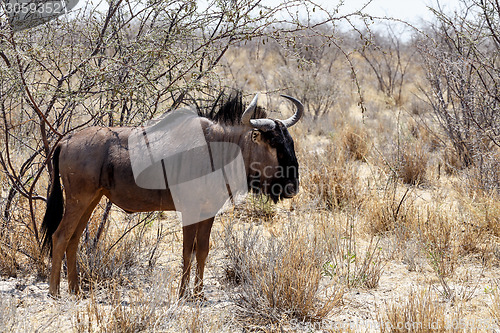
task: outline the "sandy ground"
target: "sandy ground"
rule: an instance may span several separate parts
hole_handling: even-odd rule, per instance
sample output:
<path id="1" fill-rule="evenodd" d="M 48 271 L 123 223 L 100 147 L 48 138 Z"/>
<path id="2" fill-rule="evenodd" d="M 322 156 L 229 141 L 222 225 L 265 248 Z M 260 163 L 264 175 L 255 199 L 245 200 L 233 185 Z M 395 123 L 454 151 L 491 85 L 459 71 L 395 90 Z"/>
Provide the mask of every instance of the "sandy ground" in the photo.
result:
<path id="1" fill-rule="evenodd" d="M 290 330 L 342 331 L 349 328 L 355 332 L 378 332 L 380 323 L 378 317 L 388 305 L 393 302 L 397 304 L 405 301 L 410 293 L 426 288 L 436 295 L 440 301 L 446 308 L 446 317 L 450 325 L 457 324 L 457 319 L 464 331 L 500 331 L 490 315 L 489 308 L 492 301 L 492 293 L 496 286 L 494 282 L 500 272 L 498 266 L 485 270 L 480 264 L 466 263 L 458 268 L 456 276 L 460 277 L 449 282 L 449 286 L 456 294 L 454 303 L 448 300 L 442 295 L 442 289 L 430 267 L 424 267 L 417 271 L 408 271 L 408 265 L 391 259 L 385 264 L 378 288 L 372 289 L 355 289 L 347 290 L 343 298 L 342 304 L 335 308 L 330 317 L 321 323 L 303 324 L 291 321 Z M 61 286 L 62 294 L 60 299 L 54 299 L 48 296 L 48 284 L 29 278 L 4 278 L 0 280 L 0 315 L 3 326 L 0 331 L 11 332 L 54 332 L 71 328 L 76 331 L 78 326 L 78 313 L 85 313 L 92 302 L 89 298 L 80 298 L 67 294 L 67 283 L 63 277 Z M 223 253 L 216 247 L 210 256 L 206 272 L 205 285 L 207 301 L 201 306 L 195 303 L 169 303 L 170 310 L 177 313 L 199 311 L 202 317 L 207 316 L 213 320 L 211 327 L 217 331 L 224 328 L 230 330 L 240 330 L 238 325 L 231 324 L 238 287 L 225 286 L 222 281 L 222 271 Z M 152 276 L 173 273 L 163 264 L 159 264 Z M 171 318 L 166 318 L 165 323 L 158 323 L 158 331 L 169 331 Z M 169 264 L 170 268 L 180 266 L 180 260 L 175 260 Z M 97 303 L 106 303 L 105 297 Z M 132 290 L 123 289 L 124 295 Z M 155 278 L 147 279 L 154 284 Z"/>

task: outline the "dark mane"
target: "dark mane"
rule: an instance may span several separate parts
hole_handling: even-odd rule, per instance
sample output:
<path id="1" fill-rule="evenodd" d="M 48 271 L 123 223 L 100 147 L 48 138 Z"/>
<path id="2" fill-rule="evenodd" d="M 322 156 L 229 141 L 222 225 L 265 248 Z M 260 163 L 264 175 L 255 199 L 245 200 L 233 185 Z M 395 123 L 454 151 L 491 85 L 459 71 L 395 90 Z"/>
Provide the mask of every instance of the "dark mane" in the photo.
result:
<path id="1" fill-rule="evenodd" d="M 207 107 L 198 109 L 198 114 L 203 117 L 205 117 L 218 123 L 228 125 L 238 125 L 241 121 L 241 114 L 246 110 L 247 105 L 243 103 L 242 94 L 241 90 L 233 90 L 230 94 L 226 94 L 224 91 L 220 93 L 213 104 Z M 258 106 L 254 114 L 253 118 L 266 118 L 266 113 L 264 108 Z"/>

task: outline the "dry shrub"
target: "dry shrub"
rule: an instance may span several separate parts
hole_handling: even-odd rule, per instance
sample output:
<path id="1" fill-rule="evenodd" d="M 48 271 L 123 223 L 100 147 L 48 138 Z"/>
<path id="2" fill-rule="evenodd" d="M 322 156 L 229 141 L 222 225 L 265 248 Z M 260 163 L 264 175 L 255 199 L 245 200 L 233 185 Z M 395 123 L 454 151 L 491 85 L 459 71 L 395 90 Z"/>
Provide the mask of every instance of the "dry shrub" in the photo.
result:
<path id="1" fill-rule="evenodd" d="M 404 248 L 402 250 L 402 262 L 407 265 L 408 272 L 420 272 L 424 271 L 424 267 L 426 266 L 427 258 L 423 252 L 421 243 L 415 239 L 410 239 L 404 244 Z"/>
<path id="2" fill-rule="evenodd" d="M 298 222 L 291 221 L 284 226 L 282 231 L 266 235 L 262 227 L 247 226 L 241 231 L 235 230 L 232 222 L 226 224 L 224 232 L 224 245 L 227 255 L 226 272 L 230 272 L 235 281 L 240 284 L 236 303 L 239 309 L 238 314 L 243 323 L 249 326 L 257 325 L 264 326 L 285 324 L 292 319 L 297 319 L 301 321 L 317 321 L 326 317 L 343 295 L 338 289 L 328 295 L 321 285 L 323 257 L 315 244 L 315 236 L 307 233 L 305 228 L 298 228 Z"/>
<path id="3" fill-rule="evenodd" d="M 387 309 L 383 315 L 379 313 L 378 318 L 381 332 L 448 332 L 448 323 L 447 321 L 448 315 L 445 304 L 437 302 L 436 295 L 427 290 L 422 290 L 418 291 L 412 290 L 407 298 L 401 298 L 391 302 L 387 305 Z"/>
<path id="4" fill-rule="evenodd" d="M 27 200 L 24 198 L 20 198 L 12 204 L 10 212 L 7 217 L 4 213 L 0 218 L 0 256 L 3 260 L 0 260 L 0 275 L 11 277 L 18 277 L 20 273 L 34 273 L 38 279 L 42 279 L 46 277 L 46 262 L 42 256 L 39 244 L 36 240 L 28 221 L 32 221 Z M 35 218 L 39 220 L 42 218 L 44 211 L 38 208 L 35 202 L 34 208 L 35 212 Z"/>
<path id="5" fill-rule="evenodd" d="M 87 321 L 82 319 L 82 315 L 78 314 L 76 319 L 77 323 L 77 331 L 84 332 L 88 331 L 107 332 L 134 332 L 143 331 L 147 329 L 151 322 L 155 322 L 154 313 L 144 308 L 136 305 L 130 306 L 129 301 L 123 300 L 119 292 L 115 290 L 110 290 L 110 297 L 109 306 L 102 306 L 98 300 L 96 300 L 94 295 L 91 296 L 91 300 L 87 307 Z M 133 295 L 133 303 L 138 303 L 145 295 Z"/>
<path id="6" fill-rule="evenodd" d="M 245 271 L 247 268 L 247 251 L 254 251 L 259 248 L 261 239 L 261 231 L 258 229 L 253 229 L 250 227 L 242 231 L 235 229 L 231 222 L 228 222 L 225 226 L 223 237 L 224 247 L 226 249 L 228 261 L 224 266 L 225 276 L 224 281 L 234 285 L 238 285 L 242 283 L 246 283 L 249 276 Z"/>
<path id="7" fill-rule="evenodd" d="M 436 274 L 438 280 L 442 288 L 441 292 L 444 297 L 449 300 L 454 300 L 456 295 L 454 290 L 450 287 L 446 279 L 452 276 L 458 263 L 458 255 L 456 246 L 454 246 L 454 226 L 451 221 L 450 216 L 443 213 L 446 209 L 436 206 L 428 206 L 422 219 L 420 219 L 419 231 L 420 241 L 422 243 L 428 258 L 428 262 Z"/>
<path id="8" fill-rule="evenodd" d="M 356 160 L 365 161 L 369 153 L 369 149 L 368 134 L 364 127 L 358 126 L 351 126 L 349 125 L 344 127 L 342 131 L 341 136 L 340 142 L 344 150 L 350 158 Z"/>
<path id="9" fill-rule="evenodd" d="M 443 153 L 445 172 L 452 174 L 457 175 L 459 179 L 459 183 L 457 187 L 461 195 L 471 198 L 488 196 L 492 194 L 498 197 L 500 194 L 500 148 L 496 147 L 485 147 L 481 145 L 474 154 L 470 153 L 474 162 L 467 167 L 458 153 L 448 147 Z"/>
<path id="10" fill-rule="evenodd" d="M 359 207 L 362 198 L 359 178 L 356 166 L 344 156 L 342 149 L 337 149 L 331 144 L 323 156 L 310 156 L 307 171 L 301 182 L 301 186 L 308 196 L 306 201 L 315 203 L 317 207 L 332 210 L 336 210 L 355 209 Z"/>
<path id="11" fill-rule="evenodd" d="M 386 138 L 387 143 L 381 142 L 380 148 L 383 150 L 379 152 L 378 163 L 389 173 L 395 178 L 401 179 L 404 184 L 413 185 L 418 185 L 424 183 L 427 179 L 427 169 L 430 158 L 429 145 L 419 138 L 414 138 L 409 135 L 413 135 L 410 128 L 407 137 L 400 137 L 400 132 L 395 140 L 392 133 L 388 134 Z"/>

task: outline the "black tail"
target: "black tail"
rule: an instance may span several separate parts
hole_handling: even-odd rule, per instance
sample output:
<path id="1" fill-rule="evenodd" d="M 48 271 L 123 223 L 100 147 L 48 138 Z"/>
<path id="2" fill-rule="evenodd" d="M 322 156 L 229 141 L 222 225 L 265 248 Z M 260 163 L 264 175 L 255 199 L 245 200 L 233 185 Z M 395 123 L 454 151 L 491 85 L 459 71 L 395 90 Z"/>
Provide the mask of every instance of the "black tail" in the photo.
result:
<path id="1" fill-rule="evenodd" d="M 41 232 L 43 239 L 42 248 L 42 252 L 46 254 L 48 253 L 52 254 L 52 236 L 58 227 L 62 219 L 64 210 L 64 201 L 59 174 L 59 164 L 60 146 L 57 146 L 54 152 L 52 161 L 54 174 L 53 175 L 53 181 L 47 203 L 45 215 L 41 227 Z"/>

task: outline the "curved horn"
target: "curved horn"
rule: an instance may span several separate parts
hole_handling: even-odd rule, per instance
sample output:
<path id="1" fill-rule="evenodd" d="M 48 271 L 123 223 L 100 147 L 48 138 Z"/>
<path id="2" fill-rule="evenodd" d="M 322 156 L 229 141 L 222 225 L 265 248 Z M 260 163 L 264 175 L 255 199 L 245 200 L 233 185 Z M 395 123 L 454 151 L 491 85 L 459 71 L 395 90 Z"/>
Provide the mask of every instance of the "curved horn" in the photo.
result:
<path id="1" fill-rule="evenodd" d="M 241 116 L 241 124 L 247 125 L 251 125 L 250 120 L 252 117 L 255 111 L 257 104 L 259 93 L 257 93 L 250 104 Z"/>
<path id="2" fill-rule="evenodd" d="M 304 111 L 304 107 L 302 103 L 296 99 L 292 97 L 285 95 L 280 95 L 283 97 L 289 100 L 295 105 L 297 109 L 294 115 L 287 119 L 281 121 L 287 128 L 292 126 L 298 122 L 302 116 Z"/>
<path id="3" fill-rule="evenodd" d="M 275 125 L 274 121 L 269 119 L 251 119 L 255 111 L 259 94 L 257 93 L 250 104 L 247 108 L 243 113 L 241 117 L 241 122 L 242 124 L 251 126 L 261 130 L 265 132 L 274 129 Z"/>
<path id="4" fill-rule="evenodd" d="M 276 125 L 274 121 L 269 119 L 251 119 L 250 122 L 252 126 L 265 132 L 269 131 L 274 129 Z"/>

